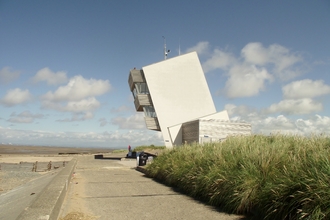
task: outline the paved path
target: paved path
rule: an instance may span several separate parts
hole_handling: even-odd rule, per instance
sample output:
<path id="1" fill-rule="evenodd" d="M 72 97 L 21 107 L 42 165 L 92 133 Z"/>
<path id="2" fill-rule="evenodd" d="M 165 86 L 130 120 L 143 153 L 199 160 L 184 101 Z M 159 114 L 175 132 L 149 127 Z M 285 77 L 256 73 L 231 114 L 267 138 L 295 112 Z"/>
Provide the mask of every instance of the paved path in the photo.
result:
<path id="1" fill-rule="evenodd" d="M 136 165 L 136 161 L 125 161 L 101 159 L 96 159 L 92 156 L 79 156 L 78 159 L 74 176 L 67 196 L 62 207 L 62 211 L 60 215 L 63 219 L 71 213 L 76 213 L 85 214 L 85 219 L 97 219 L 104 220 L 113 219 L 117 220 L 136 219 L 141 219 L 146 220 L 153 219 L 209 219 L 232 220 L 244 219 L 243 217 L 221 213 L 214 209 L 177 192 L 166 186 L 144 176 L 144 174 L 135 170 Z"/>
<path id="2" fill-rule="evenodd" d="M 50 182 L 58 174 L 54 172 L 51 172 L 38 177 L 6 193 L 0 195 L 0 220 L 17 219 L 20 214 L 24 210 L 33 203 L 33 202 Z"/>

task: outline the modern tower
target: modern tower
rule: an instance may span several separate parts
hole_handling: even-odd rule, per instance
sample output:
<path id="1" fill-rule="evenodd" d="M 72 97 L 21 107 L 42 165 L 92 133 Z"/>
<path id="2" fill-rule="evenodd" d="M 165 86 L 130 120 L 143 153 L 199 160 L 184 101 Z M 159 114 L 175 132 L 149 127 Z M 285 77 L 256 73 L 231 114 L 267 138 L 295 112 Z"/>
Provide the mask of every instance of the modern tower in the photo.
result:
<path id="1" fill-rule="evenodd" d="M 171 147 L 185 143 L 198 142 L 218 141 L 223 139 L 230 134 L 251 134 L 251 125 L 240 122 L 229 122 L 227 111 L 217 112 L 206 80 L 198 57 L 196 52 L 189 53 L 146 66 L 139 70 L 137 69 L 130 70 L 128 83 L 131 91 L 134 97 L 134 104 L 137 111 L 144 111 L 146 125 L 148 129 L 162 132 L 163 137 L 166 147 Z"/>

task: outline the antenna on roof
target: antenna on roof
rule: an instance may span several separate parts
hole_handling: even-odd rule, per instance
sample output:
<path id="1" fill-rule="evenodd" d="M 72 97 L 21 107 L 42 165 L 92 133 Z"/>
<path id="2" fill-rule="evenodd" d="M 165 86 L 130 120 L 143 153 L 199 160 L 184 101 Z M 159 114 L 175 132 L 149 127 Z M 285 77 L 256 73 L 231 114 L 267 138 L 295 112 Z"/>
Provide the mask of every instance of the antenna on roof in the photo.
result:
<path id="1" fill-rule="evenodd" d="M 181 55 L 180 42 L 180 38 L 179 41 L 179 55 Z"/>
<path id="2" fill-rule="evenodd" d="M 163 36 L 162 36 L 164 40 L 164 60 L 168 59 L 167 58 L 168 52 L 169 54 L 170 50 L 167 50 L 166 47 L 166 38 Z"/>

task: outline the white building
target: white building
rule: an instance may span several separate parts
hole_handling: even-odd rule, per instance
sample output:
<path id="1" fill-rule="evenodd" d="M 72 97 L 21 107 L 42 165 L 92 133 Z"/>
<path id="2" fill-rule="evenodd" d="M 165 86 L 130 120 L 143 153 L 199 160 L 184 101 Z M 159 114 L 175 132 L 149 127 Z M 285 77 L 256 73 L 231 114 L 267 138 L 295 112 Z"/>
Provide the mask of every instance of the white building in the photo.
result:
<path id="1" fill-rule="evenodd" d="M 245 123 L 241 123 L 240 130 L 227 132 L 224 125 L 233 124 L 233 122 L 229 122 L 227 111 L 223 111 L 217 113 L 199 60 L 196 52 L 192 52 L 143 67 L 141 70 L 134 69 L 130 71 L 128 83 L 129 82 L 130 89 L 133 94 L 135 107 L 137 111 L 144 111 L 146 125 L 148 129 L 162 132 L 163 138 L 166 146 L 170 147 L 184 143 L 188 143 L 195 141 L 202 143 L 209 137 L 208 141 L 218 141 L 224 138 L 229 134 L 251 134 L 251 125 Z M 205 133 L 205 122 L 208 121 L 206 124 L 212 124 L 211 128 L 219 131 L 217 132 L 209 132 Z M 191 131 L 187 137 L 187 129 Z M 195 136 L 192 139 L 191 135 Z"/>

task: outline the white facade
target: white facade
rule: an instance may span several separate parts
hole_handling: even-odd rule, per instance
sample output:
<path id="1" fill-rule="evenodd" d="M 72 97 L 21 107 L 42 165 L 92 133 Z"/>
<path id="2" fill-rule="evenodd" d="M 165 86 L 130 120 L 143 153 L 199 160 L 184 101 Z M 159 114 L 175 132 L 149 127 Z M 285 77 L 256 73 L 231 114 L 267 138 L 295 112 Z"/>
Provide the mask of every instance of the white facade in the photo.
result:
<path id="1" fill-rule="evenodd" d="M 229 121 L 227 110 L 217 113 L 199 60 L 196 51 L 169 59 L 143 67 L 142 70 L 130 70 L 129 85 L 134 97 L 135 106 L 137 111 L 144 111 L 147 128 L 152 130 L 161 131 L 163 136 L 164 142 L 167 147 L 171 147 L 174 145 L 181 145 L 183 142 L 182 135 L 182 124 L 196 119 L 208 120 L 212 119 Z"/>
<path id="2" fill-rule="evenodd" d="M 228 120 L 206 119 L 199 119 L 188 122 L 182 124 L 182 143 L 186 143 L 189 144 L 195 142 L 202 143 L 217 142 L 221 141 L 225 139 L 229 136 L 236 136 L 238 135 L 243 136 L 250 135 L 252 129 L 250 124 L 243 122 L 234 121 L 234 122 Z"/>
<path id="3" fill-rule="evenodd" d="M 190 53 L 147 66 L 142 68 L 149 90 L 150 94 L 157 116 L 164 140 L 166 146 L 172 146 L 170 135 L 168 131 L 168 127 L 210 114 L 216 113 L 216 111 L 205 77 L 196 52 Z M 174 131 L 171 135 L 174 140 L 177 135 Z"/>

